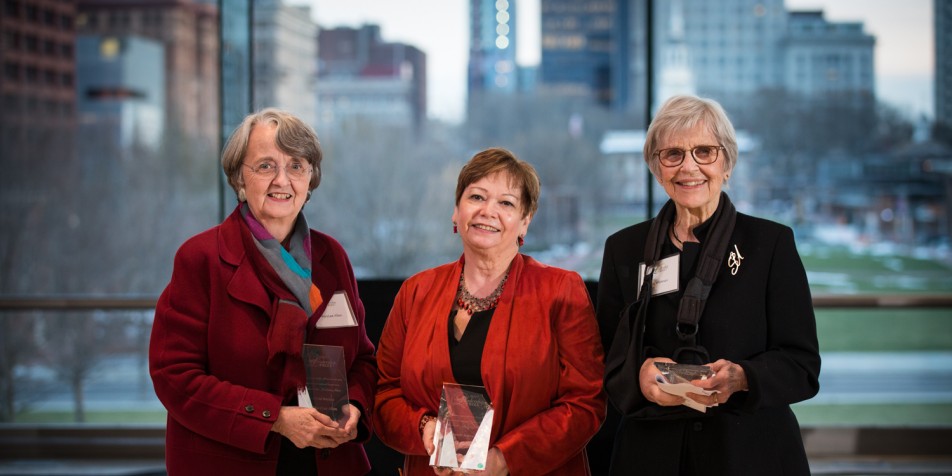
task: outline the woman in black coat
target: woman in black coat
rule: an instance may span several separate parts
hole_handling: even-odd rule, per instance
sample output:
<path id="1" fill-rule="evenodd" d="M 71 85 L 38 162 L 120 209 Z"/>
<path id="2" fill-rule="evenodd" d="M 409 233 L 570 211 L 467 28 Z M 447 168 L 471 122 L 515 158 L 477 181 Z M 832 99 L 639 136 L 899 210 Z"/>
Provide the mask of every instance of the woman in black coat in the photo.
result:
<path id="1" fill-rule="evenodd" d="M 665 102 L 649 128 L 643 153 L 649 167 L 670 198 L 656 218 L 624 229 L 607 238 L 597 294 L 597 314 L 606 350 L 606 391 L 622 417 L 612 456 L 611 474 L 692 475 L 809 475 L 809 469 L 797 421 L 789 406 L 817 394 L 820 362 L 811 294 L 790 227 L 736 212 L 723 188 L 737 160 L 736 133 L 719 103 L 691 96 L 676 96 Z M 679 397 L 662 389 L 656 361 L 708 365 L 715 373 L 712 378 L 691 382 L 702 389 Z"/>

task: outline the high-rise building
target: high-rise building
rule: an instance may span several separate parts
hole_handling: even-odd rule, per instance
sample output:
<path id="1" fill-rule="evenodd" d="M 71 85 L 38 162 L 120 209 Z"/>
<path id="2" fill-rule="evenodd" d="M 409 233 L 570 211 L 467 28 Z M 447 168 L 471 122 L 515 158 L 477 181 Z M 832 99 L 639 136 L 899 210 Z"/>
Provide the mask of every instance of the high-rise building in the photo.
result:
<path id="1" fill-rule="evenodd" d="M 481 93 L 512 93 L 521 89 L 516 58 L 517 43 L 516 0 L 470 0 L 470 33 L 468 75 L 468 90 L 470 99 Z"/>
<path id="2" fill-rule="evenodd" d="M 615 23 L 616 0 L 541 0 L 541 56 L 539 76 L 539 88 L 547 93 L 571 97 L 589 98 L 599 104 L 607 106 L 613 102 L 612 74 L 613 32 L 622 29 Z"/>
<path id="3" fill-rule="evenodd" d="M 613 40 L 610 64 L 611 104 L 613 109 L 632 113 L 638 122 L 644 118 L 644 105 L 647 99 L 647 12 L 649 0 L 616 0 L 612 36 Z M 636 128 L 641 124 L 633 124 Z"/>
<path id="4" fill-rule="evenodd" d="M 782 47 L 786 31 L 787 13 L 781 0 L 728 0 L 717 2 L 705 0 L 682 0 L 678 2 L 655 2 L 655 22 L 656 30 L 655 41 L 658 46 L 656 58 L 663 57 L 665 44 L 680 48 L 682 43 L 670 43 L 668 35 L 672 21 L 683 27 L 683 43 L 690 56 L 689 63 L 698 95 L 715 98 L 724 105 L 728 112 L 737 111 L 749 103 L 750 94 L 765 89 L 782 87 L 784 81 Z M 656 82 L 662 72 L 656 68 Z M 679 22 L 671 16 L 683 16 Z"/>
<path id="5" fill-rule="evenodd" d="M 319 74 L 317 85 L 319 115 L 318 122 L 322 127 L 335 125 L 352 118 L 370 118 L 378 123 L 394 125 L 411 124 L 420 132 L 426 118 L 426 54 L 412 45 L 385 42 L 381 39 L 379 25 L 365 25 L 359 28 L 342 27 L 320 30 L 318 38 L 319 50 Z"/>
<path id="6" fill-rule="evenodd" d="M 682 0 L 672 0 L 669 4 L 670 10 L 670 15 L 668 15 L 669 25 L 662 33 L 663 40 L 659 49 L 661 53 L 656 61 L 659 80 L 655 88 L 657 92 L 653 109 L 657 110 L 660 105 L 671 96 L 685 94 L 696 94 L 694 72 L 691 68 L 691 52 L 686 41 L 683 4 Z"/>
<path id="7" fill-rule="evenodd" d="M 285 5 L 282 0 L 255 0 L 253 15 L 253 55 L 254 61 L 253 108 L 276 107 L 291 112 L 308 124 L 315 125 L 317 121 L 315 81 L 317 77 L 317 48 L 318 26 L 311 20 L 310 7 Z"/>
<path id="8" fill-rule="evenodd" d="M 74 25 L 76 12 L 75 3 L 55 0 L 5 0 L 0 17 L 0 60 L 3 70 L 0 80 L 0 166 L 0 201 L 4 206 L 0 214 L 0 248 L 8 251 L 17 249 L 15 242 L 25 222 L 39 209 L 62 209 L 62 205 L 48 193 L 51 188 L 61 189 L 75 176 L 77 163 L 74 146 L 76 130 L 75 36 Z"/>
<path id="9" fill-rule="evenodd" d="M 794 11 L 789 14 L 788 32 L 784 42 L 785 76 L 783 84 L 787 91 L 797 93 L 805 97 L 827 97 L 848 98 L 855 106 L 872 107 L 874 95 L 874 76 L 873 57 L 875 38 L 865 33 L 861 22 L 830 22 L 824 19 L 822 11 Z"/>
<path id="10" fill-rule="evenodd" d="M 137 36 L 156 40 L 163 45 L 165 78 L 165 131 L 200 140 L 211 145 L 217 144 L 219 138 L 218 77 L 218 11 L 215 5 L 194 0 L 76 0 L 77 11 L 76 30 L 81 34 L 109 37 L 124 37 Z"/>
<path id="11" fill-rule="evenodd" d="M 934 6 L 935 36 L 935 115 L 936 121 L 944 123 L 947 127 L 952 127 L 952 1 L 936 0 L 932 2 Z"/>
<path id="12" fill-rule="evenodd" d="M 67 162 L 71 152 L 71 139 L 75 124 L 75 65 L 74 54 L 76 37 L 74 29 L 76 10 L 75 3 L 50 0 L 8 0 L 3 3 L 0 19 L 0 32 L 2 39 L 0 46 L 0 62 L 3 66 L 3 73 L 0 77 L 0 92 L 3 101 L 0 110 L 1 144 L 4 150 L 0 154 L 5 165 L 18 158 L 37 157 L 38 149 L 65 146 L 49 156 Z M 24 153 L 26 147 L 33 151 L 29 154 Z"/>
<path id="13" fill-rule="evenodd" d="M 158 148 L 164 133 L 165 92 L 163 60 L 165 48 L 157 41 L 136 36 L 120 37 L 103 37 L 91 35 L 80 35 L 77 39 L 76 57 L 77 65 L 77 90 L 81 92 L 78 99 L 79 132 L 84 139 L 77 145 L 81 148 L 90 147 L 91 154 L 79 154 L 91 165 L 96 161 L 86 159 L 110 150 L 127 150 L 131 148 Z"/>

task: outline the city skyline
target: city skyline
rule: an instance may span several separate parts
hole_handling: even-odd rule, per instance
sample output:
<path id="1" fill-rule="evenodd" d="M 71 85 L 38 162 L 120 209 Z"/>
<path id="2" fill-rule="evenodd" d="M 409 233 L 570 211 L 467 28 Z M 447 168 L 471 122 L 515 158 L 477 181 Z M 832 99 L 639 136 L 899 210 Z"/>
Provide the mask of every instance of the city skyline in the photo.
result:
<path id="1" fill-rule="evenodd" d="M 420 48 L 427 56 L 429 118 L 459 123 L 465 114 L 466 90 L 466 70 L 468 58 L 468 1 L 410 0 L 403 2 L 388 2 L 380 0 L 353 0 L 343 4 L 329 0 L 291 0 L 295 4 L 306 4 L 312 6 L 312 17 L 320 27 L 350 26 L 355 27 L 368 23 L 380 25 L 382 38 L 387 41 L 404 42 Z M 784 0 L 787 10 L 823 10 L 826 19 L 833 22 L 856 21 L 863 22 L 865 31 L 876 37 L 875 56 L 876 91 L 878 99 L 890 104 L 909 117 L 934 116 L 933 90 L 934 44 L 931 1 L 927 0 L 912 0 L 900 3 L 888 0 Z M 518 12 L 519 48 L 516 60 L 523 66 L 537 65 L 539 61 L 539 0 L 514 0 Z"/>

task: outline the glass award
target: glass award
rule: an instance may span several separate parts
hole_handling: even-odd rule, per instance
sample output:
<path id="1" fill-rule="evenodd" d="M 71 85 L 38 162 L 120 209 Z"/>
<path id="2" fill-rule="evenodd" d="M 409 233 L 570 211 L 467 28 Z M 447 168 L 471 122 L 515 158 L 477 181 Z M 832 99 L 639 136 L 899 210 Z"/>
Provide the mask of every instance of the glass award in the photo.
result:
<path id="1" fill-rule="evenodd" d="M 655 366 L 669 383 L 689 383 L 695 380 L 703 380 L 715 376 L 712 368 L 704 365 L 682 364 L 666 362 L 655 362 Z"/>
<path id="2" fill-rule="evenodd" d="M 681 364 L 666 362 L 654 362 L 661 374 L 655 377 L 661 390 L 667 393 L 683 397 L 683 405 L 706 414 L 707 406 L 686 396 L 687 392 L 708 396 L 715 392 L 694 385 L 691 381 L 705 380 L 714 376 L 714 372 L 711 367 L 702 365 Z"/>
<path id="3" fill-rule="evenodd" d="M 303 350 L 303 357 L 306 373 L 306 389 L 312 407 L 341 424 L 345 423 L 349 415 L 346 414 L 345 407 L 349 402 L 346 365 L 343 347 L 337 346 L 305 344 Z"/>
<path id="4" fill-rule="evenodd" d="M 457 472 L 466 473 L 485 470 L 494 411 L 485 391 L 485 387 L 444 383 L 442 391 L 433 440 L 434 450 L 430 457 L 430 466 L 451 469 Z"/>

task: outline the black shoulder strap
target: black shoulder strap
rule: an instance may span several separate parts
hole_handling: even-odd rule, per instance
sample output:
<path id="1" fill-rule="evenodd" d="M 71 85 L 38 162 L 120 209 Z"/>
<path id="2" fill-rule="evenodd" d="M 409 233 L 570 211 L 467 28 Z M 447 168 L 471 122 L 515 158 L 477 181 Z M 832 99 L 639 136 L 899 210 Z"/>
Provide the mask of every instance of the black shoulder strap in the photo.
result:
<path id="1" fill-rule="evenodd" d="M 643 339 L 646 321 L 647 309 L 652 293 L 653 269 L 660 256 L 664 235 L 674 214 L 674 203 L 669 200 L 655 218 L 651 222 L 647 236 L 644 255 L 646 270 L 636 301 L 627 304 L 623 309 L 610 347 L 606 355 L 605 380 L 605 389 L 612 403 L 621 413 L 626 415 L 634 413 L 643 401 L 638 381 L 641 363 L 644 359 Z"/>
<path id="2" fill-rule="evenodd" d="M 679 338 L 687 344 L 692 346 L 696 345 L 696 337 L 698 330 L 700 317 L 703 311 L 707 299 L 721 267 L 736 220 L 736 210 L 725 192 L 721 192 L 719 205 L 711 219 L 710 231 L 701 247 L 699 261 L 696 273 L 689 281 L 680 302 L 677 317 L 676 331 Z"/>

